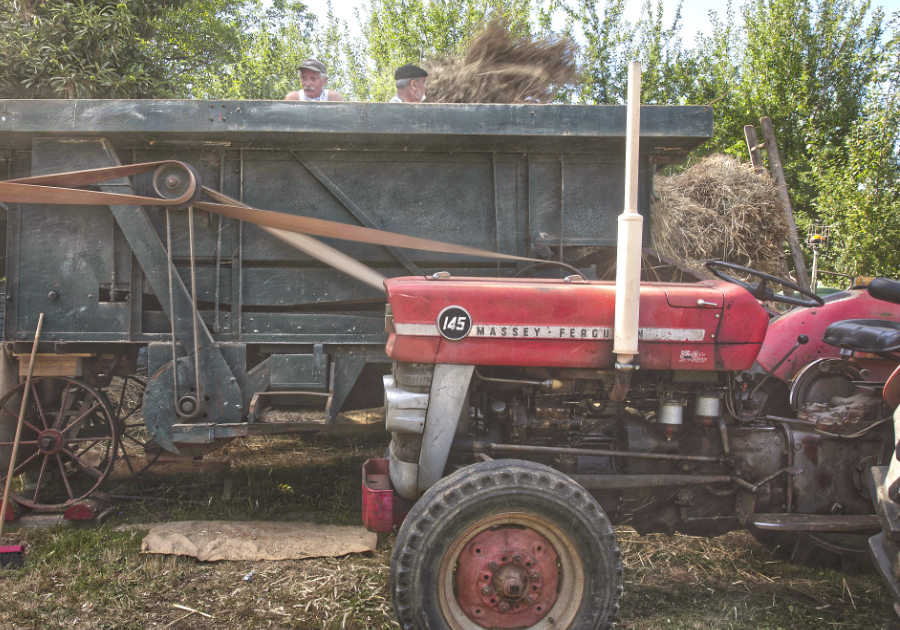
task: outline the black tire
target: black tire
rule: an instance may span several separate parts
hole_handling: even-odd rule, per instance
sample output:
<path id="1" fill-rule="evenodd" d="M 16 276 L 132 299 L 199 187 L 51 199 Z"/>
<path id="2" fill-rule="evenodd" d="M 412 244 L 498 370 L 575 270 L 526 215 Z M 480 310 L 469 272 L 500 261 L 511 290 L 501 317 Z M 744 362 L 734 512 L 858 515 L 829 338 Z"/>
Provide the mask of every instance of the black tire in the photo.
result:
<path id="1" fill-rule="evenodd" d="M 472 464 L 439 481 L 415 504 L 398 532 L 391 563 L 390 582 L 395 612 L 402 629 L 452 630 L 500 627 L 608 629 L 615 620 L 622 591 L 622 567 L 618 543 L 609 520 L 595 499 L 579 485 L 558 471 L 540 464 L 517 460 L 499 460 Z M 514 590 L 498 578 L 511 573 L 522 576 Z M 548 542 L 545 558 L 540 555 L 545 553 L 541 540 Z M 534 543 L 516 546 L 511 541 Z M 492 591 L 500 585 L 508 591 Z M 466 593 L 461 596 L 458 579 Z M 496 596 L 497 604 L 487 603 Z M 477 601 L 484 594 L 483 606 Z"/>
<path id="2" fill-rule="evenodd" d="M 831 533 L 783 532 L 754 529 L 750 530 L 755 539 L 768 549 L 777 557 L 787 562 L 809 567 L 830 569 L 849 573 L 856 572 L 871 565 L 868 544 L 869 534 L 839 534 Z"/>

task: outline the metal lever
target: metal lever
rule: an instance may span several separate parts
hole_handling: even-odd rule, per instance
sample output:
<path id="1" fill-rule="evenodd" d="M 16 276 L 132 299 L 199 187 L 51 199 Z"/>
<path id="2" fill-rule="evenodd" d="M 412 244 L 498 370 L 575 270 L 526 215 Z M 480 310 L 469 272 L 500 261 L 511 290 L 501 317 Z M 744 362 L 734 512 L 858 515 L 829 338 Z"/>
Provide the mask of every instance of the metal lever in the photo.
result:
<path id="1" fill-rule="evenodd" d="M 809 336 L 802 334 L 797 337 L 797 343 L 767 372 L 765 376 L 750 393 L 749 397 L 752 398 L 761 387 L 772 375 L 801 345 L 806 345 L 809 341 Z"/>

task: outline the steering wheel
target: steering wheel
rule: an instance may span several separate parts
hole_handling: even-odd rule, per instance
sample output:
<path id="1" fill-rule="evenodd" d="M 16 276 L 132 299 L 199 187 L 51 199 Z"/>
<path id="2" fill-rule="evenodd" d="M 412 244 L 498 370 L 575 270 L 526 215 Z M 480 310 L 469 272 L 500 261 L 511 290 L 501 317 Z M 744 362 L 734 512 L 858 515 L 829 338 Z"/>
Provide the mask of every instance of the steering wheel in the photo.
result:
<path id="1" fill-rule="evenodd" d="M 780 302 L 796 306 L 811 307 L 824 305 L 823 299 L 811 291 L 802 287 L 795 283 L 766 273 L 736 264 L 723 261 L 707 261 L 706 266 L 709 271 L 718 278 L 737 285 L 745 289 L 758 300 Z M 782 293 L 777 293 L 770 288 L 767 283 L 775 284 L 800 294 L 806 298 L 796 297 Z M 724 269 L 751 276 L 759 279 L 758 283 L 748 283 L 721 270 Z"/>

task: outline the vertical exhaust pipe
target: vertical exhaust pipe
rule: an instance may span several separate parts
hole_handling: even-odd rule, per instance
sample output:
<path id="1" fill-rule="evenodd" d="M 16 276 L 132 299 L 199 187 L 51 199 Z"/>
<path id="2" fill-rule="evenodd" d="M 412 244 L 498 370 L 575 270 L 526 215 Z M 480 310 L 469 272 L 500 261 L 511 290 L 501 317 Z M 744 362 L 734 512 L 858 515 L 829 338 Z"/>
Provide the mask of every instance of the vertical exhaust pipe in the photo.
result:
<path id="1" fill-rule="evenodd" d="M 643 219 L 637 210 L 640 126 L 641 68 L 639 61 L 633 61 L 629 63 L 626 137 L 625 195 L 623 212 L 618 218 L 617 263 L 616 276 L 616 292 L 613 351 L 616 355 L 616 368 L 626 370 L 635 368 L 633 361 L 637 353 Z"/>

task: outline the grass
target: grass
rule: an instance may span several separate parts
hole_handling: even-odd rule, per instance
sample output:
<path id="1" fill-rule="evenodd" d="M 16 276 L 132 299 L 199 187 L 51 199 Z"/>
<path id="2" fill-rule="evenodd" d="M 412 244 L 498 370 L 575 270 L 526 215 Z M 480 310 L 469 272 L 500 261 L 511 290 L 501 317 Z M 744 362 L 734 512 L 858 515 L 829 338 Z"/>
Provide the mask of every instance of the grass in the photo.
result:
<path id="1" fill-rule="evenodd" d="M 357 524 L 360 520 L 360 464 L 385 452 L 384 436 L 340 439 L 257 438 L 234 442 L 212 458 L 230 458 L 231 470 L 203 475 L 156 477 L 118 491 L 123 494 L 148 498 L 118 502 L 119 513 L 95 529 L 66 527 L 12 532 L 11 538 L 27 543 L 28 553 L 24 568 L 0 570 L 0 628 L 218 628 L 223 627 L 329 629 L 396 628 L 387 587 L 392 536 L 382 536 L 375 554 L 298 561 L 202 563 L 189 558 L 140 554 L 140 542 L 146 530 L 140 524 L 177 519 L 306 519 L 324 523 Z M 629 628 L 898 628 L 887 591 L 874 571 L 850 575 L 781 563 L 746 533 L 736 532 L 713 539 L 662 535 L 640 536 L 628 528 L 618 528 L 626 579 L 619 626 Z M 252 580 L 242 579 L 253 570 Z"/>

